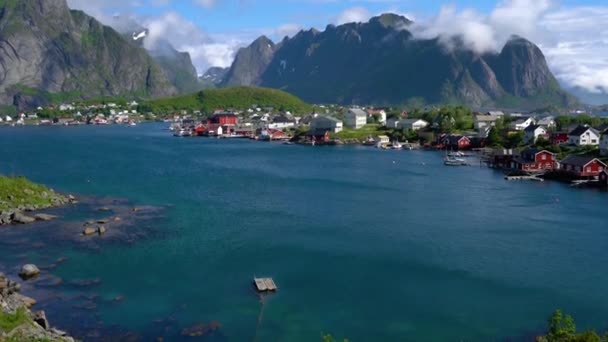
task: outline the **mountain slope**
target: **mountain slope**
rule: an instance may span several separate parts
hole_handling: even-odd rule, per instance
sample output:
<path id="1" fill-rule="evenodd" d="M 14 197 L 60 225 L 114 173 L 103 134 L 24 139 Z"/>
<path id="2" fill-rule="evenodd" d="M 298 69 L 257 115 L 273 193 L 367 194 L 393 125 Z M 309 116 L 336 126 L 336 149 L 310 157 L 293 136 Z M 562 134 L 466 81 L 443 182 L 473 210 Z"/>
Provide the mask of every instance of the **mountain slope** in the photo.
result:
<path id="1" fill-rule="evenodd" d="M 67 93 L 84 98 L 102 96 L 114 96 L 130 94 L 147 97 L 167 96 L 177 92 L 161 69 L 144 50 L 129 43 L 117 32 L 80 11 L 74 11 L 69 9 L 65 0 L 0 0 L 0 103 L 5 104 L 15 103 L 21 106 L 36 105 L 45 100 L 40 93 Z"/>
<path id="2" fill-rule="evenodd" d="M 282 89 L 297 95 L 310 102 L 335 102 L 347 104 L 401 104 L 412 98 L 422 98 L 428 103 L 458 102 L 478 107 L 484 106 L 503 105 L 525 108 L 537 108 L 549 104 L 569 105 L 574 99 L 562 91 L 548 68 L 544 56 L 538 47 L 522 38 L 515 38 L 508 42 L 500 54 L 479 55 L 462 48 L 447 50 L 437 39 L 427 40 L 415 39 L 408 29 L 412 22 L 398 15 L 386 14 L 372 19 L 367 23 L 353 23 L 337 26 L 329 25 L 323 33 L 315 30 L 302 31 L 293 37 L 275 45 L 263 37 L 248 47 L 240 50 L 224 81 L 225 85 L 254 85 Z"/>

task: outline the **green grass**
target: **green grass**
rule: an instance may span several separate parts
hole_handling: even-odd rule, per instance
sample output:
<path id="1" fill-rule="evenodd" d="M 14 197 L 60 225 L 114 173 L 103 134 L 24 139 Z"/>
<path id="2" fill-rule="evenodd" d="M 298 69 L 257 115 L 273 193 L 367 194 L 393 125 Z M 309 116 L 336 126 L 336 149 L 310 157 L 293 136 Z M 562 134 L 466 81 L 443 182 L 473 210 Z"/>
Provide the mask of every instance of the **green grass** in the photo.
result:
<path id="1" fill-rule="evenodd" d="M 4 210 L 17 208 L 19 205 L 30 206 L 47 207 L 53 204 L 52 200 L 59 196 L 43 185 L 36 184 L 22 177 L 10 177 L 0 176 L 0 211 Z"/>
<path id="2" fill-rule="evenodd" d="M 211 112 L 216 109 L 223 109 L 232 108 L 240 110 L 248 109 L 254 104 L 260 107 L 272 107 L 276 110 L 280 110 L 291 111 L 295 113 L 305 113 L 311 110 L 311 106 L 305 103 L 300 99 L 292 95 L 282 91 L 273 89 L 253 87 L 230 87 L 232 88 L 211 89 L 187 95 L 149 101 L 142 104 L 140 111 L 145 112 L 165 113 L 177 110 L 201 110 L 207 113 Z"/>
<path id="3" fill-rule="evenodd" d="M 5 313 L 0 310 L 0 331 L 6 332 L 10 332 L 14 329 L 23 324 L 31 321 L 25 309 L 20 307 L 15 314 L 9 314 Z"/>
<path id="4" fill-rule="evenodd" d="M 387 133 L 385 129 L 379 125 L 375 124 L 369 124 L 357 130 L 345 128 L 344 130 L 340 132 L 335 134 L 334 137 L 342 140 L 349 139 L 357 139 L 361 140 L 365 139 L 370 136 L 375 137 L 379 135 L 386 135 Z"/>

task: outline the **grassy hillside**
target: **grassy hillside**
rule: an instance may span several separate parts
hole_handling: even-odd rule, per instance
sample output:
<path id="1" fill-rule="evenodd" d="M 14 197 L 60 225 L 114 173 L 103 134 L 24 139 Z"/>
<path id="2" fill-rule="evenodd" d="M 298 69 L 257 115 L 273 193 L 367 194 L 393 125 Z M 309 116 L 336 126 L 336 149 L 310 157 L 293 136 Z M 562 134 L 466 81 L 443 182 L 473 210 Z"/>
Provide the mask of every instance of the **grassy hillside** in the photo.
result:
<path id="1" fill-rule="evenodd" d="M 140 112 L 146 112 L 165 113 L 177 110 L 200 110 L 207 113 L 217 109 L 223 109 L 232 108 L 242 110 L 250 108 L 253 104 L 259 107 L 272 107 L 276 110 L 282 110 L 291 111 L 297 113 L 303 113 L 311 110 L 311 107 L 298 98 L 285 92 L 278 90 L 264 88 L 250 87 L 231 87 L 233 88 L 212 89 L 201 91 L 193 94 L 168 98 L 149 101 L 140 105 Z"/>
<path id="2" fill-rule="evenodd" d="M 6 177 L 0 175 L 0 211 L 16 208 L 20 206 L 35 206 L 41 208 L 53 206 L 55 202 L 64 198 L 53 191 L 42 185 L 36 184 L 22 177 Z"/>

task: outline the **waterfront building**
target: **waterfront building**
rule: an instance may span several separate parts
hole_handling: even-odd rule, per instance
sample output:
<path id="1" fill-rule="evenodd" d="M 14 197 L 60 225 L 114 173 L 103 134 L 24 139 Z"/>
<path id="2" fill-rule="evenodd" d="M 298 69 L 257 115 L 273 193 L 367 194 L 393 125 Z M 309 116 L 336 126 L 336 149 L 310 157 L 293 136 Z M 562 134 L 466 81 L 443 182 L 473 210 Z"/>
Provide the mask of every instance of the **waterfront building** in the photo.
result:
<path id="1" fill-rule="evenodd" d="M 598 177 L 602 172 L 606 170 L 607 165 L 598 159 L 592 156 L 570 155 L 560 162 L 560 169 L 565 172 L 569 173 L 574 176 L 579 177 Z"/>
<path id="2" fill-rule="evenodd" d="M 449 134 L 451 135 L 444 136 L 442 140 L 443 145 L 447 148 L 449 149 L 456 150 L 465 150 L 470 148 L 471 146 L 471 140 L 467 136 L 457 135 L 453 135 Z"/>
<path id="3" fill-rule="evenodd" d="M 310 123 L 310 131 L 328 131 L 332 133 L 337 133 L 343 131 L 343 122 L 337 119 L 331 117 L 323 116 L 319 116 L 312 119 Z"/>
<path id="4" fill-rule="evenodd" d="M 600 154 L 603 156 L 608 156 L 608 130 L 605 130 L 600 140 Z"/>
<path id="5" fill-rule="evenodd" d="M 512 164 L 512 168 L 516 170 L 530 172 L 534 172 L 551 171 L 557 169 L 557 162 L 555 158 L 555 154 L 546 150 L 531 149 L 527 149 L 522 151 L 520 155 L 514 158 Z"/>

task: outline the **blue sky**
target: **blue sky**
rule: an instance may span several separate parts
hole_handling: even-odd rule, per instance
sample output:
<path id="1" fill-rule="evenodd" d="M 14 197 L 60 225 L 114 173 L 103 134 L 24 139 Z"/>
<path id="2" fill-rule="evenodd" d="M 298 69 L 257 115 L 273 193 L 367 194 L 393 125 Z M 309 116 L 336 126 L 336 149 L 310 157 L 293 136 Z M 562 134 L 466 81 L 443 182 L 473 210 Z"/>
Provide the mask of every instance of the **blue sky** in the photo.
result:
<path id="1" fill-rule="evenodd" d="M 519 34 L 538 44 L 546 55 L 549 65 L 563 85 L 581 87 L 593 92 L 606 91 L 608 85 L 608 4 L 605 0 L 378 0 L 88 0 L 67 0 L 71 7 L 84 10 L 106 24 L 119 28 L 126 19 L 133 20 L 150 29 L 146 44 L 153 44 L 160 39 L 169 40 L 177 49 L 189 52 L 200 74 L 211 66 L 229 66 L 239 48 L 263 34 L 276 41 L 287 35 L 293 35 L 299 30 L 314 27 L 322 30 L 329 24 L 340 24 L 348 22 L 366 22 L 371 16 L 386 12 L 392 12 L 406 15 L 417 22 L 412 32 L 417 39 L 446 38 L 456 35 L 464 37 L 468 48 L 480 53 L 497 52 L 512 34 Z"/>

